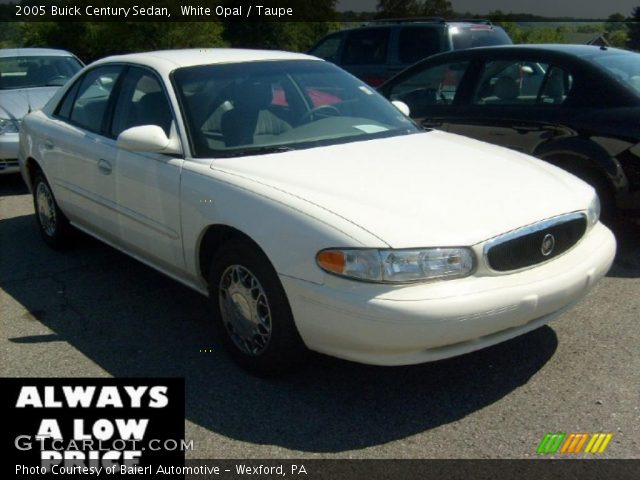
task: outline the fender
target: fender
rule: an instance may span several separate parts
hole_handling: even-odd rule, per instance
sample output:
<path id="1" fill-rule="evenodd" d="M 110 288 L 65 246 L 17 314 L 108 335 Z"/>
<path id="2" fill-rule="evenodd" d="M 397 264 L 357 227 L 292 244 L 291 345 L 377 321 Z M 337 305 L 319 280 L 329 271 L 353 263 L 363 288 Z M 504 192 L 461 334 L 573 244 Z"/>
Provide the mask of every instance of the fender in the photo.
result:
<path id="1" fill-rule="evenodd" d="M 560 167 L 564 163 L 569 162 L 566 169 L 570 171 L 574 168 L 585 169 L 595 169 L 607 175 L 611 182 L 617 185 L 618 183 L 621 170 L 619 163 L 602 147 L 589 139 L 582 137 L 573 137 L 569 138 L 564 138 L 547 143 L 541 144 L 532 154 L 539 158 Z"/>

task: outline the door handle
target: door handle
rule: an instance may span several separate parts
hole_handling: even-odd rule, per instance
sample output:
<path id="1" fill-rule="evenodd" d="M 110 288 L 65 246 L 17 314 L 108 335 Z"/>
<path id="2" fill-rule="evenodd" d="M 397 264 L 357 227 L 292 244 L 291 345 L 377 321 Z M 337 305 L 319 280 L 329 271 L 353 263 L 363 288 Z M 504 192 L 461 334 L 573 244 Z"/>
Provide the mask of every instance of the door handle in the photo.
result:
<path id="1" fill-rule="evenodd" d="M 98 164 L 98 168 L 100 172 L 106 175 L 110 175 L 112 171 L 112 167 L 111 163 L 104 159 L 99 159 Z"/>
<path id="2" fill-rule="evenodd" d="M 52 140 L 48 138 L 46 140 L 45 138 L 44 145 L 45 149 L 50 150 L 51 150 L 54 148 L 54 144 Z"/>

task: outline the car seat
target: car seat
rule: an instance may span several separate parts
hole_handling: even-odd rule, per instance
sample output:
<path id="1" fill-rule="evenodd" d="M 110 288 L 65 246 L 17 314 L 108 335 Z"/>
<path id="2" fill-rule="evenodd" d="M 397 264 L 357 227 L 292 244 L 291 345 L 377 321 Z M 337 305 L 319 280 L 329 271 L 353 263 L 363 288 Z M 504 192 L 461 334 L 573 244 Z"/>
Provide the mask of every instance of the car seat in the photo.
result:
<path id="1" fill-rule="evenodd" d="M 291 129 L 291 125 L 281 119 L 268 109 L 273 97 L 271 83 L 253 80 L 249 80 L 238 85 L 235 91 L 233 102 L 233 109 L 224 113 L 221 119 L 221 129 L 226 147 L 254 144 L 259 137 L 267 137 L 280 134 Z"/>

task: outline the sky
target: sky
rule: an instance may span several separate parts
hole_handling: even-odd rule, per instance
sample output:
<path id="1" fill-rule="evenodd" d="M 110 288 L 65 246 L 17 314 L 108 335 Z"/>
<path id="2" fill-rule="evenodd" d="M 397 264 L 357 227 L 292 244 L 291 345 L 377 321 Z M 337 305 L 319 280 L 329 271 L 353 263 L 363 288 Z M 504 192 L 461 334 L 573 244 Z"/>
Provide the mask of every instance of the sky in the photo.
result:
<path id="1" fill-rule="evenodd" d="M 485 14 L 493 10 L 501 10 L 506 13 L 527 13 L 544 16 L 586 18 L 605 18 L 614 13 L 621 13 L 629 16 L 633 8 L 640 5 L 640 0 L 450 0 L 455 11 L 464 12 L 468 11 L 475 14 Z M 350 10 L 361 11 L 374 10 L 378 0 L 339 0 L 338 10 Z"/>

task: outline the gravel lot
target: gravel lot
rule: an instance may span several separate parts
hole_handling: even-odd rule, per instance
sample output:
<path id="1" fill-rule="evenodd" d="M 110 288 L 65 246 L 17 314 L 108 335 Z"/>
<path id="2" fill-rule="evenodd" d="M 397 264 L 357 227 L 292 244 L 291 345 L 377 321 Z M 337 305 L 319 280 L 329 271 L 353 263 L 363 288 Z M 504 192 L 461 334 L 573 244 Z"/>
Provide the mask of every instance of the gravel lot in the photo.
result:
<path id="1" fill-rule="evenodd" d="M 368 367 L 317 355 L 309 367 L 279 380 L 257 379 L 236 368 L 222 351 L 207 317 L 207 299 L 95 240 L 83 238 L 74 249 L 63 253 L 48 250 L 36 232 L 31 199 L 18 176 L 0 176 L 0 375 L 5 376 L 183 376 L 186 380 L 186 438 L 194 440 L 193 458 L 520 458 L 535 457 L 535 450 L 543 435 L 550 431 L 613 432 L 613 439 L 603 457 L 640 459 L 640 226 L 624 222 L 614 228 L 619 242 L 619 255 L 611 272 L 577 307 L 549 325 L 510 342 L 458 358 L 419 366 L 395 368 Z"/>

